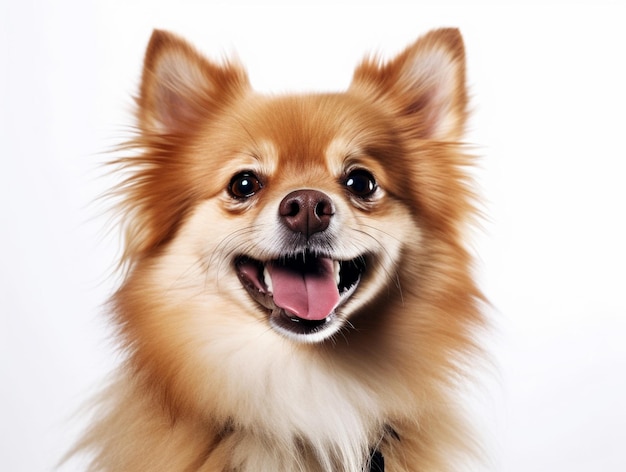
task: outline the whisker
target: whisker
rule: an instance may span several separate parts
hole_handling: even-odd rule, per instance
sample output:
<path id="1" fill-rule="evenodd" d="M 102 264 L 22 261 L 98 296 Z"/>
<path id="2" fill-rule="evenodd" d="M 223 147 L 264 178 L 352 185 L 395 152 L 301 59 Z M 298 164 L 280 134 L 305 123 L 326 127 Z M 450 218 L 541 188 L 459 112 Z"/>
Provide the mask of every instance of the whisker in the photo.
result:
<path id="1" fill-rule="evenodd" d="M 384 244 L 375 236 L 364 229 L 358 228 L 352 228 L 352 230 L 367 237 L 371 240 L 374 241 L 381 251 L 385 255 L 388 260 L 393 260 L 393 258 Z M 403 293 L 399 274 L 397 270 L 394 270 L 392 274 L 384 264 L 382 268 L 389 280 L 393 280 L 396 287 L 398 289 L 401 301 L 404 303 Z M 370 231 L 374 231 L 383 235 L 397 240 L 397 239 L 385 231 L 370 225 L 362 225 Z M 362 256 L 360 256 L 360 260 L 362 260 Z"/>
<path id="2" fill-rule="evenodd" d="M 208 278 L 211 273 L 214 275 L 216 287 L 219 291 L 220 276 L 227 265 L 238 253 L 244 254 L 250 251 L 254 246 L 253 236 L 258 235 L 263 225 L 252 225 L 237 230 L 230 233 L 217 244 L 206 257 L 206 271 L 205 284 L 208 284 Z M 215 270 L 211 270 L 215 266 Z"/>

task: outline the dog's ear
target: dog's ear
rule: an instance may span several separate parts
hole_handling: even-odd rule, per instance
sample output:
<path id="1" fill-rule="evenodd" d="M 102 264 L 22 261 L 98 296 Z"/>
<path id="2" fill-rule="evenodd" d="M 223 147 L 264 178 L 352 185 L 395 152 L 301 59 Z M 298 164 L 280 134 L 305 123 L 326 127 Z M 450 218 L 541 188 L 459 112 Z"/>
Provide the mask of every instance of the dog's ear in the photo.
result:
<path id="1" fill-rule="evenodd" d="M 439 29 L 428 33 L 385 65 L 375 60 L 366 60 L 356 69 L 350 90 L 363 94 L 380 103 L 393 113 L 401 121 L 402 129 L 415 138 L 443 141 L 457 141 L 462 134 L 466 119 L 467 95 L 465 81 L 465 57 L 463 41 L 460 32 L 456 29 Z"/>
<path id="2" fill-rule="evenodd" d="M 204 118 L 210 117 L 220 109 L 223 105 L 249 87 L 249 82 L 245 71 L 239 66 L 229 63 L 220 66 L 213 64 L 200 55 L 193 47 L 183 40 L 168 32 L 155 30 L 150 40 L 145 57 L 140 93 L 137 99 L 139 108 L 138 112 L 140 126 L 147 131 L 169 134 L 192 129 Z"/>

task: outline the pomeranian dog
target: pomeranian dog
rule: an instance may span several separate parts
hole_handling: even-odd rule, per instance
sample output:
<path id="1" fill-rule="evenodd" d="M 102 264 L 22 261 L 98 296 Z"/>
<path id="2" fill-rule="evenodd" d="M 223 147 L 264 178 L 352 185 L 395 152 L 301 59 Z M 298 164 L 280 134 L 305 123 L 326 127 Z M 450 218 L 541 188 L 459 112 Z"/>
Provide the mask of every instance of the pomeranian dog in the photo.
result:
<path id="1" fill-rule="evenodd" d="M 426 34 L 390 61 L 366 59 L 357 67 L 349 89 L 341 93 L 269 96 L 252 91 L 244 68 L 233 62 L 211 63 L 178 36 L 155 30 L 148 46 L 137 104 L 138 132 L 119 161 L 125 178 L 118 189 L 125 235 L 123 283 L 110 302 L 126 362 L 99 401 L 97 418 L 76 449 L 91 456 L 90 470 L 118 472 L 271 472 L 452 471 L 456 460 L 474 447 L 457 403 L 459 383 L 480 351 L 474 334 L 483 325 L 482 296 L 472 276 L 472 261 L 463 238 L 474 212 L 474 198 L 466 166 L 472 163 L 461 142 L 468 109 L 463 39 L 456 29 L 439 29 Z"/>

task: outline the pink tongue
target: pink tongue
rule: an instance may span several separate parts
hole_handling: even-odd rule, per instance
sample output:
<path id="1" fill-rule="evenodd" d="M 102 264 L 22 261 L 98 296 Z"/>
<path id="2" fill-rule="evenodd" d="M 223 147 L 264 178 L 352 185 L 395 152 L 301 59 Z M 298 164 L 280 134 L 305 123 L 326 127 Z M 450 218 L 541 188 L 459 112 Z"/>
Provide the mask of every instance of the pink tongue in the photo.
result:
<path id="1" fill-rule="evenodd" d="M 322 320 L 330 315 L 339 302 L 340 297 L 333 272 L 333 261 L 328 258 L 319 258 L 317 272 L 292 270 L 288 267 L 271 264 L 267 267 L 272 280 L 273 290 L 273 298 L 276 305 L 300 318 L 308 320 Z"/>

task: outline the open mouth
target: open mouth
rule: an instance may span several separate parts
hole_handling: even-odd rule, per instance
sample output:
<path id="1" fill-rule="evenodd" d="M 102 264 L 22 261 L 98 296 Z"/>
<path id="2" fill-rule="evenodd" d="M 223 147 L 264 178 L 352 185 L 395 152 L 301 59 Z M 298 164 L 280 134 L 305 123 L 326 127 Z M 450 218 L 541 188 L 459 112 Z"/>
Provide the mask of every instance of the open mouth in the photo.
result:
<path id="1" fill-rule="evenodd" d="M 274 260 L 264 262 L 245 256 L 236 257 L 235 264 L 238 277 L 253 299 L 268 311 L 270 323 L 275 329 L 288 335 L 311 335 L 335 331 L 339 325 L 335 311 L 350 298 L 357 288 L 366 266 L 366 257 L 361 257 L 347 261 L 336 260 L 328 256 L 315 254 L 311 252 L 304 252 L 293 255 L 286 255 Z M 327 336 L 318 336 L 321 340 Z"/>

